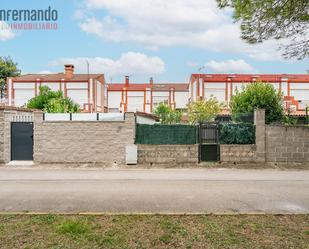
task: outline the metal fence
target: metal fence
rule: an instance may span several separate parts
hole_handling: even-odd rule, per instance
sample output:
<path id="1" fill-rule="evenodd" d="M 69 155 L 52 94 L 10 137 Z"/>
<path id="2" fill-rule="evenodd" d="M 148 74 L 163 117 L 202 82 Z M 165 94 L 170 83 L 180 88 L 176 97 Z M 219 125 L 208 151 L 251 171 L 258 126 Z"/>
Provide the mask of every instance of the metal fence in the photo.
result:
<path id="1" fill-rule="evenodd" d="M 199 131 L 200 143 L 203 144 L 218 144 L 219 142 L 219 123 L 212 122 L 214 123 L 208 123 L 200 124 L 200 133 Z"/>
<path id="2" fill-rule="evenodd" d="M 44 113 L 43 118 L 44 121 L 123 121 L 124 119 L 124 114 L 122 113 Z"/>

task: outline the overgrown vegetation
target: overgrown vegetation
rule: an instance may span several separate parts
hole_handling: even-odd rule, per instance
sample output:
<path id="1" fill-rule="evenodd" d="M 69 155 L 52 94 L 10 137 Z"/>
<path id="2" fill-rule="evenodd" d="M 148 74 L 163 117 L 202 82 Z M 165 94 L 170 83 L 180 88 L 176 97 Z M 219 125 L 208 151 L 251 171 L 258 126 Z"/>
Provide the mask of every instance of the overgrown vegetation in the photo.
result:
<path id="1" fill-rule="evenodd" d="M 178 110 L 174 110 L 169 106 L 163 103 L 161 103 L 156 107 L 155 111 L 155 115 L 157 115 L 160 119 L 161 124 L 176 124 L 180 123 L 183 114 L 182 112 Z"/>
<path id="2" fill-rule="evenodd" d="M 249 113 L 249 112 L 253 113 L 255 108 L 265 109 L 265 115 L 266 123 L 281 122 L 284 116 L 283 102 L 283 98 L 281 93 L 277 92 L 271 84 L 259 82 L 254 82 L 256 83 L 247 84 L 247 86 L 242 89 L 242 91 L 237 90 L 231 100 L 230 107 L 232 112 L 232 116 L 236 116 L 242 113 Z"/>
<path id="3" fill-rule="evenodd" d="M 212 97 L 206 100 L 199 100 L 195 102 L 190 103 L 188 106 L 188 112 L 189 122 L 192 124 L 214 121 L 214 120 L 219 113 L 220 113 L 222 106 L 218 101 L 216 98 Z"/>
<path id="4" fill-rule="evenodd" d="M 221 216 L 211 215 L 185 215 L 181 216 L 163 215 L 109 215 L 103 216 L 79 215 L 0 215 L 0 249 L 12 249 L 21 248 L 25 249 L 40 248 L 48 248 L 52 249 L 65 248 L 75 249 L 84 248 L 112 248 L 116 249 L 151 248 L 168 249 L 172 248 L 187 249 L 193 248 L 198 249 L 211 248 L 215 249 L 246 248 L 270 248 L 275 249 L 308 248 L 309 236 L 309 215 L 225 215 Z"/>
<path id="5" fill-rule="evenodd" d="M 51 91 L 51 90 L 48 86 L 42 86 L 38 89 L 40 89 L 40 94 L 33 98 L 29 100 L 27 104 L 27 108 L 35 109 L 39 109 L 49 113 L 74 113 L 79 112 L 80 108 L 78 104 L 74 103 L 70 98 L 66 97 L 63 96 L 63 92 L 61 91 Z"/>

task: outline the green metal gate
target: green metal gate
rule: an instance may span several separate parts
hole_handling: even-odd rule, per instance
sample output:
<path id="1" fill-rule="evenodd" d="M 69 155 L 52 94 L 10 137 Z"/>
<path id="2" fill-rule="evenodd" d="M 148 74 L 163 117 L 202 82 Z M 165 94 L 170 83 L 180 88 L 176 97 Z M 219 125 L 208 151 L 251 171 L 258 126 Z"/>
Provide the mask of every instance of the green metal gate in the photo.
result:
<path id="1" fill-rule="evenodd" d="M 200 124 L 199 129 L 199 161 L 219 161 L 220 159 L 220 155 L 219 134 L 219 123 L 215 122 L 211 122 L 213 123 L 208 123 Z"/>

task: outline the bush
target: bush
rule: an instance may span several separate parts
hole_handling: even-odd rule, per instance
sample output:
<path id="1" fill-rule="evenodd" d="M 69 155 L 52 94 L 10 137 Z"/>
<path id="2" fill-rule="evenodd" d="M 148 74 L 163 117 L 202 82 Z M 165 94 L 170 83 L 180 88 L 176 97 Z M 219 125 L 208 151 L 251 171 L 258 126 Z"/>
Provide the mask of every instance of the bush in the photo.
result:
<path id="1" fill-rule="evenodd" d="M 56 98 L 50 99 L 44 109 L 45 112 L 52 113 L 75 113 L 79 111 L 79 106 L 72 101 L 71 99 L 61 97 L 63 98 Z"/>
<path id="2" fill-rule="evenodd" d="M 220 123 L 219 128 L 220 129 L 219 136 L 219 140 L 221 144 L 255 144 L 255 127 L 253 124 L 247 123 Z"/>
<path id="3" fill-rule="evenodd" d="M 190 103 L 188 106 L 188 112 L 189 120 L 191 124 L 207 122 L 214 121 L 214 120 L 221 110 L 221 106 L 219 102 L 218 102 L 216 98 L 211 97 L 210 99 L 206 100 L 201 100 L 194 102 Z"/>
<path id="4" fill-rule="evenodd" d="M 171 109 L 169 106 L 163 103 L 161 103 L 156 107 L 155 112 L 155 114 L 160 118 L 160 122 L 163 124 L 175 124 L 180 123 L 183 113 L 180 111 Z"/>
<path id="5" fill-rule="evenodd" d="M 265 109 L 265 115 L 266 123 L 281 122 L 284 116 L 283 101 L 282 94 L 277 92 L 274 87 L 270 84 L 258 82 L 249 84 L 244 88 L 242 92 L 236 91 L 236 94 L 232 97 L 230 105 L 233 117 L 241 113 L 245 113 L 249 112 L 253 113 L 255 108 Z"/>
<path id="6" fill-rule="evenodd" d="M 75 113 L 79 111 L 79 105 L 74 103 L 70 98 L 66 97 L 63 96 L 63 92 L 61 91 L 51 91 L 50 87 L 45 86 L 41 86 L 40 89 L 40 94 L 37 96 L 29 100 L 27 104 L 27 107 L 33 109 L 39 109 L 49 113 Z"/>

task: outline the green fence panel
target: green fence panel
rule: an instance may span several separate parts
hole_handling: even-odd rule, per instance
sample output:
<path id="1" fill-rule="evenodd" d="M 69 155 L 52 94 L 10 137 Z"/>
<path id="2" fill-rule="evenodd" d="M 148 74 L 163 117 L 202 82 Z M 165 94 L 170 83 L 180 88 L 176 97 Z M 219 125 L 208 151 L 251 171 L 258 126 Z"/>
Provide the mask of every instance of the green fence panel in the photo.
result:
<path id="1" fill-rule="evenodd" d="M 255 144 L 255 126 L 254 124 L 246 123 L 220 123 L 219 128 L 220 130 L 219 135 L 220 133 L 219 138 L 220 144 Z"/>
<path id="2" fill-rule="evenodd" d="M 165 125 L 157 124 L 151 125 L 141 124 L 137 124 L 136 129 L 136 141 L 135 139 L 136 144 L 196 144 L 197 138 L 197 127 L 189 125 Z"/>

